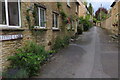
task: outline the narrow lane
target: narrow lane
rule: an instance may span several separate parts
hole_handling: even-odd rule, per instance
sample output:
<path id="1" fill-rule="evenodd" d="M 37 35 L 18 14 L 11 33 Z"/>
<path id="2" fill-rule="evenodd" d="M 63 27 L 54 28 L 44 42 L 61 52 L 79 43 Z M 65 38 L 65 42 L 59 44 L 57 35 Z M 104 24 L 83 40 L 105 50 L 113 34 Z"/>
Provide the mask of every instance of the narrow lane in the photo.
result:
<path id="1" fill-rule="evenodd" d="M 118 61 L 117 43 L 113 42 L 111 42 L 111 39 L 107 33 L 102 29 L 97 27 L 93 27 L 90 31 L 86 32 L 78 38 L 76 42 L 72 43 L 66 48 L 62 50 L 52 58 L 51 62 L 50 62 L 43 66 L 41 70 L 40 69 L 40 74 L 35 78 L 116 78 L 118 75 L 118 64 L 116 63 L 118 63 L 117 59 Z"/>

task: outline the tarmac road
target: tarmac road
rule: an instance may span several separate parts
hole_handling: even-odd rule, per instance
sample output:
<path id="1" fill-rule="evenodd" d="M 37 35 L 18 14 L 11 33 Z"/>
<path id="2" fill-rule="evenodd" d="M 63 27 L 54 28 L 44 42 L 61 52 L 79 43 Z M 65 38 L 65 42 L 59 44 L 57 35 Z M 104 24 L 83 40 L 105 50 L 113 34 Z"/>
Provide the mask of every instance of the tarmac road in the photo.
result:
<path id="1" fill-rule="evenodd" d="M 112 40 L 109 33 L 103 29 L 102 29 L 98 27 L 92 27 L 88 32 L 84 32 L 84 34 L 79 36 L 79 37 L 76 41 L 72 43 L 66 48 L 60 51 L 50 60 L 52 61 L 43 66 L 41 70 L 40 69 L 40 74 L 34 78 L 117 78 L 118 76 L 118 43 Z"/>

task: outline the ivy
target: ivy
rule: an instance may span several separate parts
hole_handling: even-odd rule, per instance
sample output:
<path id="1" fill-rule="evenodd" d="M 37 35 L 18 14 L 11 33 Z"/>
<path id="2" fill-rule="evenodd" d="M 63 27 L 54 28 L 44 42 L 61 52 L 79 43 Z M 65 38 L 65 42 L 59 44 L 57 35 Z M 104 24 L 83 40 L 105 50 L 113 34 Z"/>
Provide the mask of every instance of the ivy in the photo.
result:
<path id="1" fill-rule="evenodd" d="M 26 12 L 26 19 L 28 23 L 29 28 L 31 28 L 31 22 L 30 17 L 30 13 L 29 13 L 31 9 L 27 9 Z"/>
<path id="2" fill-rule="evenodd" d="M 57 2 L 57 6 L 59 10 L 62 5 L 60 2 L 59 2 Z"/>

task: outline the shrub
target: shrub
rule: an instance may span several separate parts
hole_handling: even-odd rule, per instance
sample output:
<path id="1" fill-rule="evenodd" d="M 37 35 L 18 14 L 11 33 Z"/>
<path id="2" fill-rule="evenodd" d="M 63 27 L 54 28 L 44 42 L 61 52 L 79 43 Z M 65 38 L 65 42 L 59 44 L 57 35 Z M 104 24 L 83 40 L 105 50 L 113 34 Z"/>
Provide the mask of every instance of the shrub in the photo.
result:
<path id="1" fill-rule="evenodd" d="M 40 64 L 42 57 L 40 56 L 34 55 L 34 53 L 17 53 L 16 55 L 8 59 L 12 61 L 12 66 L 14 67 L 25 68 L 28 72 L 30 76 L 36 75 L 36 73 L 39 69 L 40 68 Z"/>
<path id="2" fill-rule="evenodd" d="M 86 18 L 85 19 L 82 17 L 79 18 L 79 23 L 82 24 L 83 24 L 83 29 L 84 31 L 88 31 L 90 28 L 91 26 L 92 28 L 92 22 L 88 21 L 90 20 Z"/>
<path id="3" fill-rule="evenodd" d="M 89 27 L 89 22 L 86 21 L 86 24 L 83 24 L 83 27 L 84 31 L 88 31 L 90 26 Z"/>
<path id="4" fill-rule="evenodd" d="M 2 78 L 4 79 L 5 78 L 28 78 L 28 74 L 26 70 L 27 69 L 19 69 L 15 68 L 17 69 L 10 69 L 7 71 L 2 73 Z M 11 79 L 11 80 L 12 80 L 13 79 Z"/>
<path id="5" fill-rule="evenodd" d="M 55 43 L 53 47 L 54 50 L 58 50 L 67 46 L 68 44 L 69 46 L 69 39 L 71 39 L 67 36 L 66 36 L 62 38 L 58 37 L 56 38 Z"/>
<path id="6" fill-rule="evenodd" d="M 64 47 L 69 45 L 69 41 L 70 37 L 66 36 L 63 38 Z"/>
<path id="7" fill-rule="evenodd" d="M 35 42 L 30 41 L 26 43 L 25 46 L 24 46 L 16 51 L 19 51 L 17 52 L 24 53 L 33 53 L 37 55 L 41 55 L 41 56 L 46 54 L 46 52 L 43 46 L 41 46 L 35 43 Z"/>
<path id="8" fill-rule="evenodd" d="M 77 34 L 79 34 L 79 35 L 83 33 L 83 31 L 81 27 L 78 27 L 77 32 L 78 30 Z"/>
<path id="9" fill-rule="evenodd" d="M 18 53 L 14 54 L 16 55 L 10 57 L 9 59 L 11 62 L 12 67 L 15 68 L 17 67 L 26 69 L 29 75 L 29 76 L 33 76 L 37 74 L 37 73 L 40 68 L 40 63 L 41 65 L 43 61 L 48 57 L 48 53 L 45 51 L 44 47 L 40 46 L 33 42 L 28 42 L 25 46 L 19 49 L 18 48 Z"/>

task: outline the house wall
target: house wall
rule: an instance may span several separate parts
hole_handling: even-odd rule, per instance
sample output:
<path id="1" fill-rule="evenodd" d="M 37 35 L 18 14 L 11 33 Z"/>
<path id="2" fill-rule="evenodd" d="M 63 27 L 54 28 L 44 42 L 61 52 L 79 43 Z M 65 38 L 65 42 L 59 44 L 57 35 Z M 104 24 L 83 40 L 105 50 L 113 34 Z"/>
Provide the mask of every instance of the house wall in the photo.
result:
<path id="1" fill-rule="evenodd" d="M 118 17 L 119 24 L 118 22 L 119 26 L 118 24 L 118 31 L 119 29 L 118 33 L 120 34 L 120 0 L 118 3 L 118 11 L 119 19 Z"/>
<path id="2" fill-rule="evenodd" d="M 87 10 L 84 4 L 81 2 L 79 8 L 79 12 L 80 10 L 79 15 L 80 16 L 85 17 L 87 12 Z"/>
<path id="3" fill-rule="evenodd" d="M 119 17 L 119 13 L 120 9 L 119 11 L 120 5 L 120 0 L 119 2 L 115 2 L 117 3 L 112 7 L 111 12 L 111 16 L 104 21 L 102 21 L 102 24 L 101 24 L 103 28 L 106 28 L 107 29 L 114 34 L 118 34 L 119 30 L 118 32 L 120 18 Z M 117 26 L 114 26 L 114 24 L 117 24 Z"/>
<path id="4" fill-rule="evenodd" d="M 23 38 L 21 39 L 12 40 L 4 41 L 0 42 L 0 44 L 2 44 L 1 48 L 0 48 L 2 52 L 1 51 L 1 55 L 0 57 L 3 57 L 1 58 L 0 59 L 1 59 L 2 69 L 3 70 L 7 68 L 10 64 L 11 63 L 7 61 L 8 57 L 14 55 L 16 53 L 16 49 L 21 48 L 19 47 L 25 46 L 23 45 L 27 42 L 25 41 L 34 41 L 43 46 L 45 46 L 46 51 L 47 50 L 51 50 L 55 40 L 57 36 L 63 37 L 67 35 L 68 36 L 73 36 L 75 34 L 75 30 L 69 31 L 68 29 L 67 31 L 68 23 L 67 25 L 63 25 L 62 20 L 60 15 L 59 18 L 59 28 L 60 26 L 59 30 L 53 30 L 52 27 L 52 12 L 54 11 L 58 13 L 59 13 L 59 9 L 57 7 L 57 3 L 53 2 L 54 3 L 45 2 L 47 3 L 39 3 L 37 4 L 44 5 L 46 8 L 46 21 L 47 19 L 46 25 L 46 29 L 38 29 L 30 30 L 28 26 L 28 23 L 26 19 L 26 12 L 30 7 L 34 5 L 34 3 L 24 2 L 22 2 L 21 5 L 21 26 L 22 24 L 21 28 L 15 29 L 17 28 L 0 28 L 0 33 L 1 31 L 0 35 L 7 35 L 18 34 L 22 34 L 23 36 Z M 62 8 L 68 16 L 74 15 L 79 16 L 76 13 L 75 7 L 76 9 L 76 3 L 74 2 L 70 3 L 71 6 L 69 7 L 68 8 L 67 3 L 63 2 L 65 3 L 60 3 L 62 4 Z M 31 10 L 29 13 L 29 14 L 31 22 L 31 25 L 34 25 L 34 20 L 33 15 Z M 75 23 L 74 25 L 74 26 L 76 30 Z"/>

